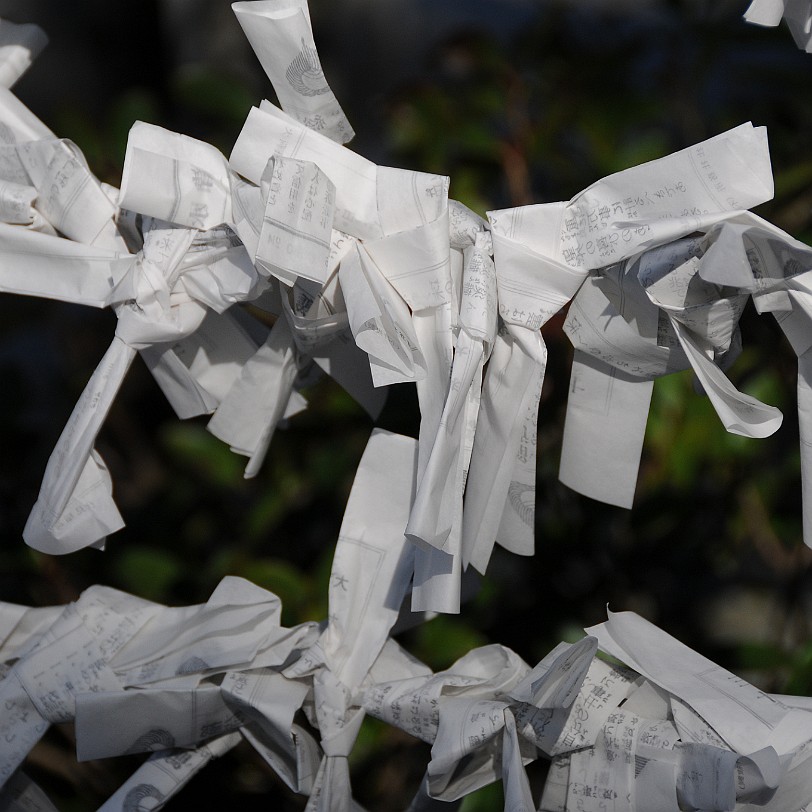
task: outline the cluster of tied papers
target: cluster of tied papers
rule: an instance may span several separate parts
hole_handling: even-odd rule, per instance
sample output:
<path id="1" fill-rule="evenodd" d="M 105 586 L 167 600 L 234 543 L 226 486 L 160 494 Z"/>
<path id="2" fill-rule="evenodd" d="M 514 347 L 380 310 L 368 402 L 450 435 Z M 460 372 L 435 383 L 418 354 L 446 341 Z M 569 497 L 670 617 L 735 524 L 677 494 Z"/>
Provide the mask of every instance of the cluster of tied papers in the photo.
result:
<path id="1" fill-rule="evenodd" d="M 213 759 L 246 741 L 294 792 L 309 795 L 307 810 L 336 812 L 362 809 L 352 798 L 348 759 L 366 714 L 431 744 L 430 758 L 409 810 L 457 809 L 463 797 L 501 778 L 508 812 L 630 812 L 729 811 L 801 812 L 812 800 L 812 699 L 766 694 L 682 644 L 633 612 L 614 613 L 575 643 L 560 643 L 533 668 L 507 647 L 495 644 L 473 649 L 443 671 L 434 672 L 402 648 L 391 635 L 409 611 L 405 605 L 416 550 L 402 531 L 413 501 L 420 449 L 415 439 L 376 430 L 369 441 L 351 492 L 330 573 L 328 619 L 287 628 L 280 624 L 281 602 L 275 595 L 238 577 L 225 578 L 205 604 L 171 609 L 107 587 L 93 586 L 68 606 L 32 608 L 0 603 L 0 808 L 12 812 L 54 809 L 44 792 L 25 774 L 23 760 L 51 724 L 74 723 L 78 759 L 100 759 L 129 754 L 148 754 L 133 774 L 100 808 L 106 812 L 160 807 Z M 551 762 L 541 796 L 534 799 L 525 766 L 540 757 Z"/>
<path id="2" fill-rule="evenodd" d="M 663 158 L 607 176 L 568 200 L 477 214 L 450 197 L 447 177 L 374 164 L 344 146 L 354 134 L 321 69 L 305 0 L 257 0 L 232 6 L 280 101 L 251 109 L 229 158 L 207 143 L 140 121 L 130 130 L 120 188 L 98 182 L 77 146 L 51 132 L 8 90 L 45 42 L 35 26 L 0 25 L 0 290 L 115 310 L 116 331 L 57 442 L 24 531 L 26 543 L 50 555 L 98 546 L 124 525 L 96 438 L 130 365 L 139 353 L 180 419 L 209 414 L 208 430 L 247 458 L 246 477 L 259 471 L 279 424 L 307 407 L 302 390 L 316 368 L 334 379 L 375 419 L 389 385 L 415 383 L 422 418 L 417 440 L 375 431 L 359 468 L 334 558 L 328 621 L 283 629 L 278 598 L 240 579 L 226 579 L 207 604 L 175 610 L 98 586 L 67 607 L 34 610 L 4 604 L 0 613 L 0 775 L 7 809 L 52 808 L 18 767 L 50 723 L 75 720 L 80 759 L 156 751 L 104 809 L 133 809 L 145 798 L 155 809 L 210 760 L 246 738 L 293 789 L 310 795 L 309 809 L 352 810 L 347 757 L 367 712 L 433 744 L 432 758 L 412 809 L 431 809 L 436 799 L 451 803 L 501 776 L 508 810 L 535 809 L 522 765 L 542 754 L 552 759 L 541 810 L 727 810 L 752 806 L 797 812 L 812 800 L 812 716 L 800 700 L 764 695 L 630 613 L 616 614 L 577 644 L 559 646 L 533 669 L 500 645 L 473 651 L 445 672 L 433 674 L 388 636 L 401 613 L 459 612 L 462 573 L 470 567 L 484 574 L 496 543 L 519 555 L 533 554 L 536 430 L 547 353 L 540 327 L 567 305 L 565 329 L 575 348 L 559 477 L 574 490 L 615 505 L 632 505 L 653 380 L 691 368 L 726 430 L 749 437 L 767 437 L 781 425 L 781 412 L 736 389 L 724 374 L 741 347 L 738 321 L 747 301 L 776 318 L 798 356 L 805 540 L 812 543 L 812 250 L 749 211 L 774 194 L 766 131 L 747 123 Z M 756 2 L 750 12 L 780 17 L 785 8 Z M 594 657 L 598 648 L 624 665 Z M 269 314 L 260 322 L 243 304 Z"/>
<path id="3" fill-rule="evenodd" d="M 484 574 L 496 543 L 522 556 L 533 554 L 538 406 L 547 357 L 540 327 L 567 304 L 566 332 L 575 348 L 560 475 L 565 485 L 612 504 L 631 506 L 654 378 L 691 368 L 728 431 L 763 438 L 779 428 L 779 411 L 736 390 L 724 373 L 741 348 L 738 321 L 748 297 L 778 319 L 798 355 L 804 483 L 812 474 L 809 334 L 811 250 L 747 210 L 773 196 L 773 186 L 766 132 L 748 123 L 663 158 L 605 177 L 569 200 L 488 212 L 487 220 L 450 198 L 447 177 L 374 164 L 342 145 L 353 133 L 320 70 L 305 4 L 267 0 L 233 6 L 286 110 L 266 102 L 250 111 L 229 158 L 204 142 L 139 121 L 129 133 L 120 190 L 98 182 L 75 145 L 54 135 L 6 89 L 0 95 L 0 290 L 114 309 L 116 332 L 69 419 L 48 464 L 23 536 L 30 546 L 52 555 L 98 545 L 123 525 L 109 472 L 94 442 L 130 364 L 139 353 L 180 418 L 210 414 L 208 430 L 247 458 L 246 477 L 258 472 L 280 421 L 307 407 L 301 388 L 317 369 L 331 376 L 375 418 L 389 385 L 415 383 L 421 414 L 416 492 L 404 529 L 415 549 L 411 607 L 417 611 L 459 611 L 461 573 L 470 566 Z M 240 305 L 246 303 L 269 314 L 270 329 Z"/>

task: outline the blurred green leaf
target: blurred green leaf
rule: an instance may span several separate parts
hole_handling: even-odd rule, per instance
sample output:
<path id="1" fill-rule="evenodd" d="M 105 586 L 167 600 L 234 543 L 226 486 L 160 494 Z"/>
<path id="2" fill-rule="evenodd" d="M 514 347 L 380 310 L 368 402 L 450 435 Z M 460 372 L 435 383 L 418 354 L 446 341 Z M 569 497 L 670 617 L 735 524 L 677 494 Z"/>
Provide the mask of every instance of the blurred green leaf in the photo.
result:
<path id="1" fill-rule="evenodd" d="M 504 807 L 504 794 L 501 781 L 497 781 L 465 796 L 460 807 L 460 812 L 493 812 Z"/>
<path id="2" fill-rule="evenodd" d="M 171 594 L 172 586 L 185 569 L 184 561 L 170 551 L 144 546 L 124 548 L 118 553 L 115 566 L 115 575 L 125 590 L 144 598 L 158 602 L 165 602 L 167 594 Z"/>
<path id="3" fill-rule="evenodd" d="M 171 86 L 176 102 L 193 111 L 203 113 L 218 119 L 243 122 L 250 108 L 256 104 L 256 100 L 245 85 L 235 78 L 216 72 L 205 66 L 197 64 L 187 64 L 173 74 Z"/>
<path id="4" fill-rule="evenodd" d="M 435 671 L 445 669 L 456 660 L 474 648 L 485 645 L 488 641 L 481 633 L 467 623 L 464 618 L 447 615 L 440 615 L 416 628 L 413 642 L 408 649 Z"/>
<path id="5" fill-rule="evenodd" d="M 314 618 L 307 616 L 304 610 L 308 606 L 313 594 L 312 578 L 287 561 L 280 559 L 263 558 L 261 559 L 247 559 L 233 570 L 237 574 L 276 594 L 282 602 L 282 625 L 292 626 Z"/>
<path id="6" fill-rule="evenodd" d="M 226 489 L 232 489 L 241 486 L 246 458 L 232 452 L 226 444 L 216 438 L 202 426 L 189 421 L 172 423 L 165 426 L 161 436 L 162 443 L 169 453 L 176 458 L 182 467 L 215 486 Z"/>

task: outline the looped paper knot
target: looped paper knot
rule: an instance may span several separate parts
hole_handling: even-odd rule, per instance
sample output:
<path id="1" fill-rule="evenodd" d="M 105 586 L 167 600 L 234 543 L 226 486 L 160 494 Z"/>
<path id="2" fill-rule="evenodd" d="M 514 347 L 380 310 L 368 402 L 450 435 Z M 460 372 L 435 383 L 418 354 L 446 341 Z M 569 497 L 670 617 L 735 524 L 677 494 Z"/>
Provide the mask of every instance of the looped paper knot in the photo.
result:
<path id="1" fill-rule="evenodd" d="M 147 219 L 144 231 L 144 246 L 133 259 L 128 275 L 118 283 L 110 301 L 117 304 L 118 323 L 116 335 L 129 345 L 140 349 L 165 342 L 176 341 L 192 334 L 199 328 L 209 308 L 217 313 L 223 313 L 236 302 L 255 299 L 264 283 L 235 237 L 225 228 L 201 232 Z"/>
<path id="2" fill-rule="evenodd" d="M 702 278 L 699 239 L 689 238 L 647 252 L 634 259 L 606 269 L 590 278 L 573 301 L 564 329 L 576 349 L 561 462 L 561 480 L 583 493 L 613 504 L 631 506 L 653 378 L 691 367 L 728 431 L 753 437 L 764 437 L 776 431 L 782 421 L 780 411 L 736 390 L 722 372 L 735 358 L 740 348 L 738 321 L 747 299 L 736 290 L 706 283 Z M 601 397 L 606 404 L 601 413 L 587 412 L 587 403 Z M 582 457 L 588 447 L 591 461 L 589 470 Z"/>
<path id="3" fill-rule="evenodd" d="M 137 348 L 190 335 L 200 325 L 206 310 L 186 294 L 181 283 L 181 265 L 194 237 L 194 231 L 169 225 L 163 226 L 156 222 L 148 224 L 144 237 L 144 246 L 133 259 L 129 274 L 117 287 L 116 294 L 120 297 L 117 309 L 118 323 L 115 334 L 129 345 Z"/>

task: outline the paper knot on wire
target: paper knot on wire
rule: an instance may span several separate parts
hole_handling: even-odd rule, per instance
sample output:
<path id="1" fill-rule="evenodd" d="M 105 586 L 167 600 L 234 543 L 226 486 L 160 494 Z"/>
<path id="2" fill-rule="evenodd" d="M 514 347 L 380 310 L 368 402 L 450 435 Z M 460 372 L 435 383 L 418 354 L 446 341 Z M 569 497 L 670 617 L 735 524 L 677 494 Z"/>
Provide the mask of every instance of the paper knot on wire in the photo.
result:
<path id="1" fill-rule="evenodd" d="M 756 215 L 749 213 L 719 224 L 708 233 L 706 251 L 699 266 L 698 273 L 706 283 L 724 286 L 745 296 L 751 295 L 758 313 L 772 313 L 798 358 L 798 419 L 800 432 L 801 470 L 803 497 L 803 536 L 806 544 L 812 547 L 812 422 L 812 365 L 810 319 L 812 311 L 812 249 Z"/>
<path id="2" fill-rule="evenodd" d="M 736 325 L 747 298 L 738 291 L 707 284 L 699 272 L 705 243 L 693 235 L 707 233 L 718 223 L 744 215 L 743 209 L 767 200 L 773 194 L 770 164 L 764 130 L 745 125 L 670 156 L 605 178 L 570 203 L 561 239 L 562 253 L 590 268 L 590 276 L 573 300 L 564 328 L 576 348 L 570 385 L 560 479 L 576 490 L 612 504 L 631 507 L 653 378 L 690 365 L 728 430 L 761 438 L 774 432 L 782 422 L 779 411 L 735 390 L 720 370 L 735 359 L 740 344 Z M 600 262 L 610 256 L 614 263 Z"/>
<path id="3" fill-rule="evenodd" d="M 728 431 L 750 437 L 767 437 L 781 425 L 781 412 L 737 390 L 723 374 L 740 350 L 738 319 L 750 295 L 759 313 L 773 313 L 799 359 L 798 415 L 801 438 L 804 541 L 812 544 L 810 435 L 809 272 L 812 267 L 812 249 L 750 212 L 732 213 L 698 236 L 687 237 L 593 274 L 574 300 L 564 328 L 576 348 L 571 381 L 560 476 L 563 482 L 580 491 L 608 503 L 631 507 L 651 392 L 652 379 L 689 366 Z"/>
<path id="4" fill-rule="evenodd" d="M 62 298 L 87 302 L 83 282 L 109 288 L 101 304 L 114 305 L 118 316 L 117 335 L 84 390 L 48 463 L 40 493 L 23 535 L 32 547 L 48 553 L 66 553 L 87 545 L 103 543 L 105 536 L 124 525 L 112 497 L 112 483 L 104 462 L 92 446 L 137 350 L 186 339 L 200 328 L 208 312 L 221 313 L 237 300 L 253 298 L 261 281 L 242 246 L 225 228 L 202 232 L 146 218 L 143 229 L 144 244 L 135 256 L 123 258 L 116 254 L 97 254 L 98 265 L 89 265 L 78 251 L 71 263 L 72 244 L 64 238 L 21 232 L 42 251 L 41 241 L 51 241 L 50 254 L 76 270 L 75 287 Z M 28 292 L 39 293 L 34 282 Z M 109 273 L 99 274 L 105 263 Z M 7 241 L 1 250 L 11 250 Z"/>

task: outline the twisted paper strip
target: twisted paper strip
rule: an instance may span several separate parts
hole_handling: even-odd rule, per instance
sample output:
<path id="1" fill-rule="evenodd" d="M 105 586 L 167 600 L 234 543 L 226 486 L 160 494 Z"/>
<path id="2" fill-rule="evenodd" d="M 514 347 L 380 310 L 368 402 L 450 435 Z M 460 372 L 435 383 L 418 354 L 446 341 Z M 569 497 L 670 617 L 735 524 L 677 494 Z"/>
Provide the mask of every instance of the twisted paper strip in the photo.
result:
<path id="1" fill-rule="evenodd" d="M 311 129 L 321 132 L 339 143 L 345 143 L 353 139 L 354 133 L 329 86 L 323 73 L 313 37 L 307 0 L 260 0 L 260 2 L 236 2 L 231 6 L 261 64 L 272 84 L 283 109 Z"/>

